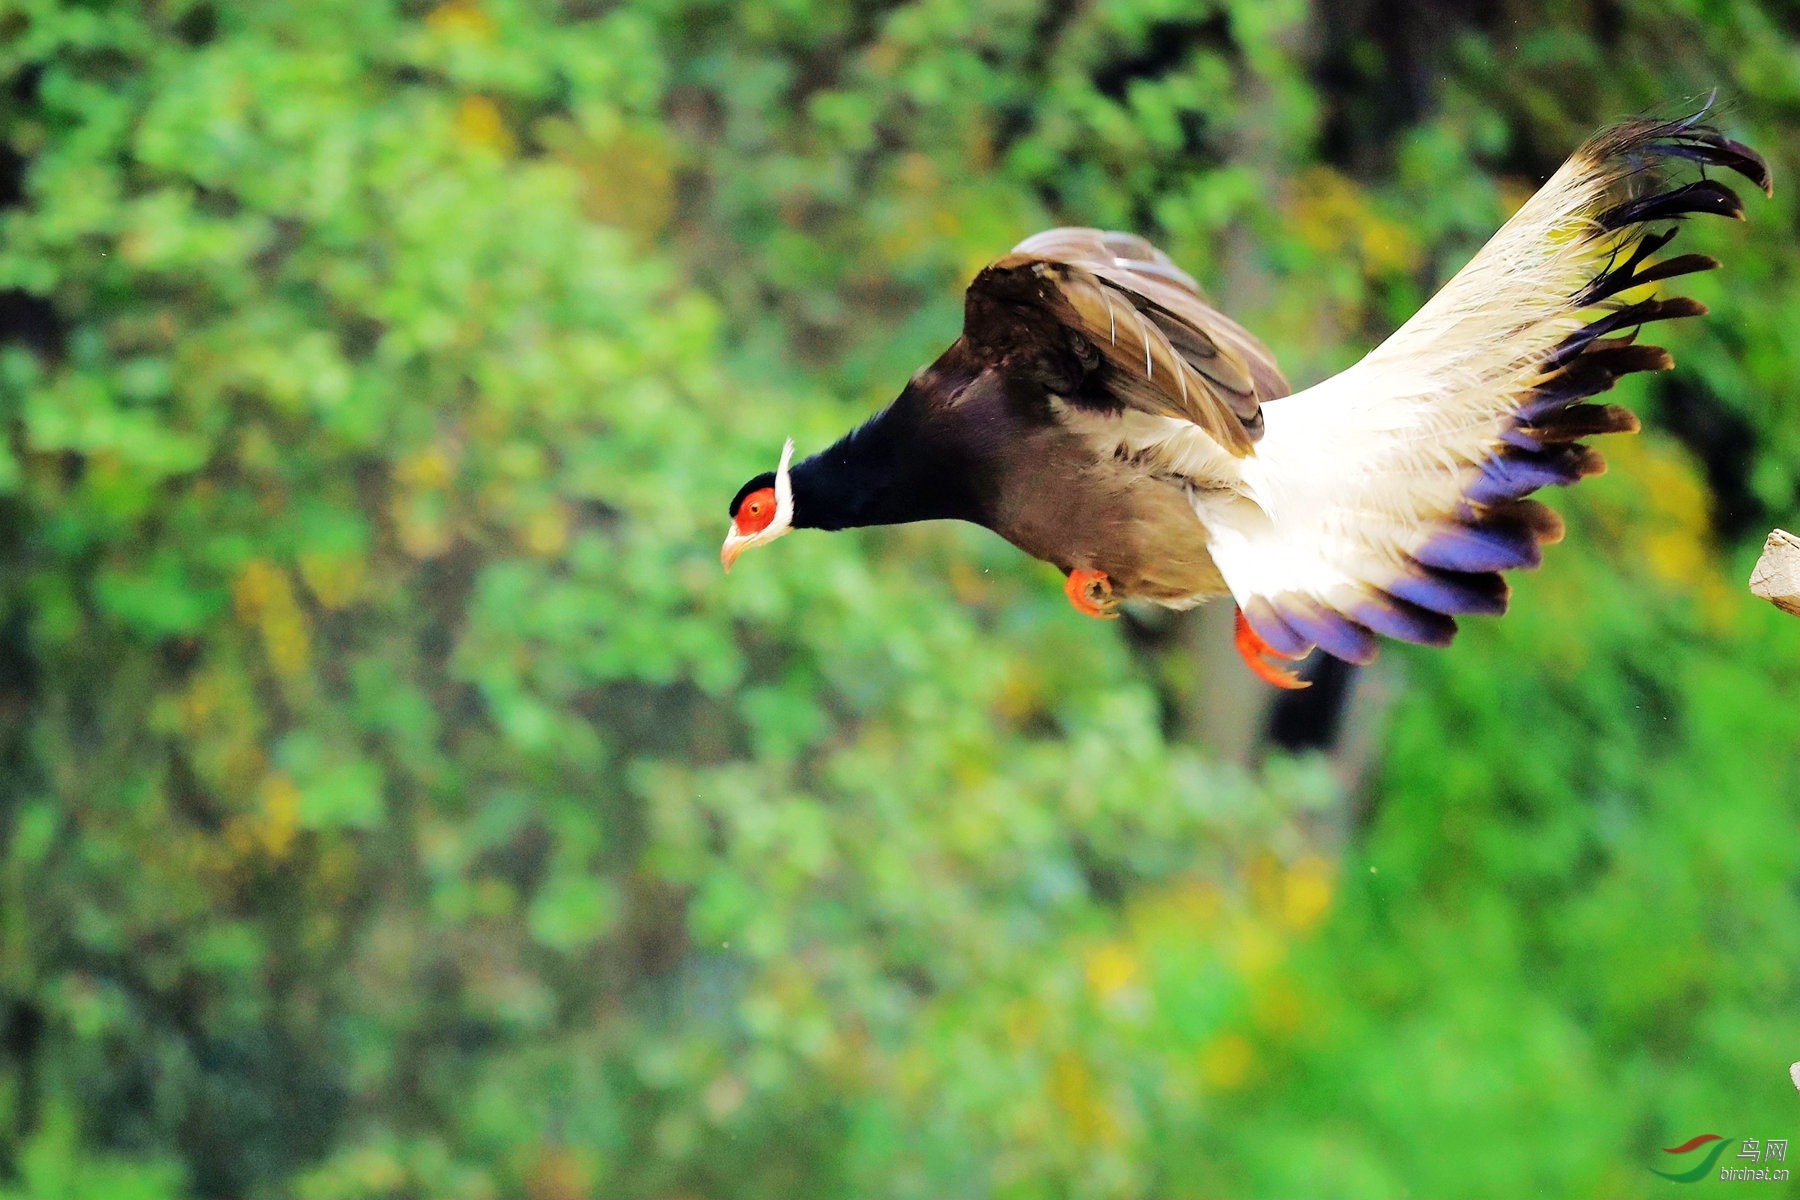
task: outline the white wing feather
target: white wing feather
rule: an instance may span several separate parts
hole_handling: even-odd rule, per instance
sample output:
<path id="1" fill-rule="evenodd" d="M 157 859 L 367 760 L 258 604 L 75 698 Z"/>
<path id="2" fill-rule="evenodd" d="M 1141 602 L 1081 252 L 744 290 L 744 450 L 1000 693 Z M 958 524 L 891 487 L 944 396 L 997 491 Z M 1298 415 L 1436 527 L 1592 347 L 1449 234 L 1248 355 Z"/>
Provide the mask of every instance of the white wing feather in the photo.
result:
<path id="1" fill-rule="evenodd" d="M 1561 534 L 1553 513 L 1520 497 L 1544 483 L 1570 482 L 1601 464 L 1574 436 L 1636 428 L 1624 410 L 1576 403 L 1626 372 L 1668 366 L 1666 353 L 1599 335 L 1704 310 L 1691 301 L 1639 301 L 1656 278 L 1717 265 L 1699 256 L 1644 267 L 1645 254 L 1666 242 L 1646 222 L 1697 212 L 1742 215 L 1731 190 L 1711 181 L 1663 191 L 1654 166 L 1667 155 L 1729 166 L 1767 188 L 1766 170 L 1751 151 L 1690 120 L 1660 125 L 1642 121 L 1604 133 L 1577 152 L 1462 270 L 1402 328 L 1350 370 L 1263 408 L 1266 431 L 1252 456 L 1237 460 L 1229 489 L 1195 489 L 1195 510 L 1208 528 L 1214 560 L 1252 627 L 1279 650 L 1298 653 L 1313 643 L 1354 662 L 1373 656 L 1372 630 L 1420 641 L 1446 642 L 1455 629 L 1448 613 L 1503 609 L 1506 591 L 1492 571 L 1537 563 L 1537 545 Z"/>

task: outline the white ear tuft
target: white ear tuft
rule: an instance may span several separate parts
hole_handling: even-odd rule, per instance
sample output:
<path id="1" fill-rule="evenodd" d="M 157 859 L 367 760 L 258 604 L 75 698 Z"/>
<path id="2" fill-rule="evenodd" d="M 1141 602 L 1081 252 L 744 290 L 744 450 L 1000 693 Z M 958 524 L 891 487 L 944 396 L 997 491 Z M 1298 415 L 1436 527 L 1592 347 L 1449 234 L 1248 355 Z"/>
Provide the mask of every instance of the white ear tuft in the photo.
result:
<path id="1" fill-rule="evenodd" d="M 792 526 L 794 502 L 789 469 L 794 450 L 793 438 L 788 438 L 785 442 L 776 473 L 775 485 L 777 510 L 769 529 L 770 538 L 788 530 Z"/>

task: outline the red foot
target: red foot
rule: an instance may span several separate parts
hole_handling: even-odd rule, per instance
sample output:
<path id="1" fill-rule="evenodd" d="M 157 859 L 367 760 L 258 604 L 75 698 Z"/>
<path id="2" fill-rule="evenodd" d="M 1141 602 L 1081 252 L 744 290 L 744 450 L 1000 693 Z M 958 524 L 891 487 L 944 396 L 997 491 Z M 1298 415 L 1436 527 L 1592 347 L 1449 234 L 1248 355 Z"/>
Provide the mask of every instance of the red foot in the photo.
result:
<path id="1" fill-rule="evenodd" d="M 1248 666 L 1258 677 L 1275 686 L 1285 689 L 1299 689 L 1309 687 L 1311 682 L 1301 679 L 1295 671 L 1267 660 L 1271 658 L 1290 660 L 1295 656 L 1283 654 L 1267 644 L 1248 622 L 1239 608 L 1235 613 L 1235 645 Z"/>
<path id="2" fill-rule="evenodd" d="M 1096 570 L 1076 569 L 1070 571 L 1066 578 L 1064 590 L 1071 604 L 1079 611 L 1088 616 L 1098 618 L 1113 618 L 1118 615 L 1115 610 L 1118 602 L 1114 597 L 1109 578 L 1104 572 Z"/>

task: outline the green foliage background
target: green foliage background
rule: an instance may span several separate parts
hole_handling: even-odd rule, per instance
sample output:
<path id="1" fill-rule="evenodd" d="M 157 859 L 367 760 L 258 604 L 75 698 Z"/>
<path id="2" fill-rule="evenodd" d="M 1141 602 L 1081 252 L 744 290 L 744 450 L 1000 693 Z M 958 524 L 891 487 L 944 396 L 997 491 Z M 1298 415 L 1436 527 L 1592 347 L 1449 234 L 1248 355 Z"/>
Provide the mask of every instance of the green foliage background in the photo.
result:
<path id="1" fill-rule="evenodd" d="M 1658 1149 L 1697 1134 L 1800 1135 L 1786 1064 L 1800 1052 L 1800 625 L 1743 593 L 1761 535 L 1800 507 L 1800 291 L 1796 291 L 1800 19 L 1779 0 L 1336 4 L 1298 0 L 909 1 L 0 2 L 0 321 L 0 1196 L 1476 1196 L 1660 1194 Z M 807 453 L 884 400 L 958 330 L 960 288 L 979 264 L 1049 223 L 1099 224 L 1152 234 L 1309 382 L 1349 363 L 1407 315 L 1598 124 L 1719 89 L 1728 127 L 1770 155 L 1778 190 L 1743 226 L 1693 224 L 1682 241 L 1727 263 L 1694 285 L 1714 316 L 1667 332 L 1679 372 L 1625 391 L 1650 428 L 1606 447 L 1613 473 L 1556 498 L 1572 529 L 1501 622 L 1474 619 L 1449 651 L 1391 649 L 1352 712 L 1363 755 L 1286 756 L 1198 735 L 1208 686 L 1239 710 L 1265 699 L 1194 623 L 1099 625 L 1069 611 L 1050 572 L 977 531 L 933 526 L 790 539 L 719 576 L 724 501 L 793 434 Z"/>

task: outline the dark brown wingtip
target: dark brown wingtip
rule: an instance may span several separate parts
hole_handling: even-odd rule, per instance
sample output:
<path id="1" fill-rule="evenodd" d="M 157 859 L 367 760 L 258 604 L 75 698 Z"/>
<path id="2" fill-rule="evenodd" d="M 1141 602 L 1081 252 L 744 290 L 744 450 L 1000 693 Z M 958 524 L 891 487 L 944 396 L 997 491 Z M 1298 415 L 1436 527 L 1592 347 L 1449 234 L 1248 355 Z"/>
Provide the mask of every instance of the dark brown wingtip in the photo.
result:
<path id="1" fill-rule="evenodd" d="M 1725 136 L 1716 127 L 1700 125 L 1689 131 L 1689 138 L 1696 148 L 1694 155 L 1702 161 L 1733 170 L 1756 185 L 1770 198 L 1773 194 L 1772 176 L 1766 159 L 1752 147 Z"/>
<path id="2" fill-rule="evenodd" d="M 1646 303 L 1641 323 L 1656 321 L 1705 316 L 1710 311 L 1707 305 L 1697 299 L 1683 296 L 1678 296 Z"/>
<path id="3" fill-rule="evenodd" d="M 1710 110 L 1709 104 L 1684 119 L 1668 121 L 1641 118 L 1621 123 L 1599 134 L 1585 145 L 1581 153 L 1596 162 L 1618 161 L 1657 177 L 1655 159 L 1684 159 L 1704 167 L 1717 167 L 1742 176 L 1768 195 L 1773 195 L 1772 177 L 1766 160 L 1753 148 L 1723 135 L 1717 128 L 1702 122 Z M 1610 228 L 1701 213 L 1742 220 L 1743 205 L 1730 186 L 1704 177 L 1698 182 L 1657 191 L 1622 202 L 1599 217 L 1602 224 Z"/>
<path id="4" fill-rule="evenodd" d="M 1725 136 L 1717 126 L 1706 121 L 1714 112 L 1716 95 L 1685 117 L 1672 120 L 1640 117 L 1621 122 L 1595 136 L 1588 144 L 1591 153 L 1603 158 L 1643 152 L 1686 158 L 1707 165 L 1719 166 L 1735 172 L 1753 183 L 1767 194 L 1772 196 L 1772 180 L 1767 161 L 1752 147 Z"/>
<path id="5" fill-rule="evenodd" d="M 1773 197 L 1773 179 L 1766 160 L 1755 150 L 1742 143 L 1721 137 L 1717 145 L 1722 154 L 1727 156 L 1715 160 L 1741 174 L 1759 187 L 1767 197 Z"/>
<path id="6" fill-rule="evenodd" d="M 1528 499 L 1519 499 L 1494 505 L 1489 509 L 1485 519 L 1487 524 L 1494 527 L 1510 527 L 1527 532 L 1542 544 L 1555 544 L 1564 539 L 1565 531 L 1563 519 L 1555 510 L 1539 501 Z M 1603 473 L 1605 468 L 1604 461 L 1598 453 L 1584 446 L 1575 445 L 1569 448 L 1580 453 L 1581 476 Z"/>
<path id="7" fill-rule="evenodd" d="M 1521 432 L 1545 446 L 1574 442 L 1582 438 L 1614 433 L 1635 433 L 1641 428 L 1638 418 L 1631 411 L 1616 405 L 1576 403 L 1545 414 L 1535 422 L 1521 427 Z"/>
<path id="8" fill-rule="evenodd" d="M 1742 201 L 1729 186 L 1714 180 L 1702 180 L 1621 203 L 1601 214 L 1597 220 L 1606 229 L 1617 229 L 1629 225 L 1673 218 L 1700 213 L 1741 220 L 1745 216 Z"/>
<path id="9" fill-rule="evenodd" d="M 1726 137 L 1716 128 L 1701 124 L 1691 124 L 1684 127 L 1669 130 L 1650 147 L 1656 152 L 1730 170 L 1750 181 L 1768 196 L 1773 194 L 1772 177 L 1766 160 L 1754 149 L 1740 142 Z"/>

